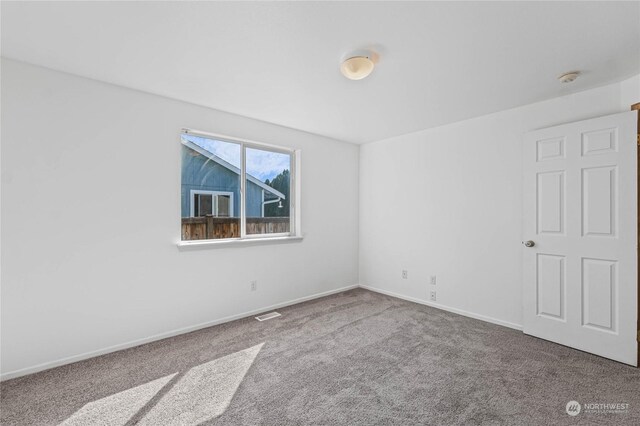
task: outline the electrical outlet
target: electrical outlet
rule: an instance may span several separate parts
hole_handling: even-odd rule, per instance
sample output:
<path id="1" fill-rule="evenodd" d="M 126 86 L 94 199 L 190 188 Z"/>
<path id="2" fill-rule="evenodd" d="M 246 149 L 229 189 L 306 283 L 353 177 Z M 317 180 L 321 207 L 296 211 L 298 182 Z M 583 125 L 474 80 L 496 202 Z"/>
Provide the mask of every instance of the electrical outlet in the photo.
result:
<path id="1" fill-rule="evenodd" d="M 404 279 L 408 279 L 408 271 L 406 270 L 402 270 L 402 278 Z"/>
<path id="2" fill-rule="evenodd" d="M 253 280 L 254 281 L 250 281 L 250 290 L 253 291 L 257 291 L 257 281 Z"/>
<path id="3" fill-rule="evenodd" d="M 431 275 L 430 278 L 430 282 L 429 280 L 430 285 L 436 285 L 436 277 L 435 275 Z"/>
<path id="4" fill-rule="evenodd" d="M 431 301 L 435 301 L 437 300 L 436 295 L 436 291 L 430 291 L 430 299 Z"/>

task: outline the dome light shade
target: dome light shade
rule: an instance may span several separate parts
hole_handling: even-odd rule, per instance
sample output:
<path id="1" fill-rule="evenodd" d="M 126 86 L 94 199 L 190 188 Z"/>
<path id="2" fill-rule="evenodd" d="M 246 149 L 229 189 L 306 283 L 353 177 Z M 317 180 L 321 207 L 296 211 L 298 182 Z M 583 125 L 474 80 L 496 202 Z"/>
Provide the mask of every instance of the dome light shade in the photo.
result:
<path id="1" fill-rule="evenodd" d="M 360 80 L 368 76 L 372 72 L 374 68 L 374 64 L 372 60 L 365 56 L 356 56 L 346 59 L 341 65 L 341 71 L 344 76 L 349 79 L 354 80 Z"/>
<path id="2" fill-rule="evenodd" d="M 580 71 L 571 71 L 573 72 L 568 72 L 558 77 L 558 80 L 562 83 L 570 83 L 574 81 L 580 75 Z"/>

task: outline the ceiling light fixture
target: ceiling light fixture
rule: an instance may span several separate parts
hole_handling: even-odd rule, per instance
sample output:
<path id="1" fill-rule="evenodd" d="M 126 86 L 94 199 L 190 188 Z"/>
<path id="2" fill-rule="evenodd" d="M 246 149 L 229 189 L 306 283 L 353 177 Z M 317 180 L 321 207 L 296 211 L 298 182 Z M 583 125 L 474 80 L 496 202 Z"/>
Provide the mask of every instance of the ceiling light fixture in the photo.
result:
<path id="1" fill-rule="evenodd" d="M 374 68 L 374 63 L 369 57 L 365 56 L 355 56 L 347 59 L 342 63 L 340 68 L 343 75 L 347 78 L 353 80 L 360 80 L 365 78 L 370 75 Z"/>
<path id="2" fill-rule="evenodd" d="M 562 83 L 568 83 L 572 82 L 577 79 L 580 73 L 579 71 L 571 71 L 573 72 L 569 72 L 565 73 L 558 77 L 558 80 Z"/>

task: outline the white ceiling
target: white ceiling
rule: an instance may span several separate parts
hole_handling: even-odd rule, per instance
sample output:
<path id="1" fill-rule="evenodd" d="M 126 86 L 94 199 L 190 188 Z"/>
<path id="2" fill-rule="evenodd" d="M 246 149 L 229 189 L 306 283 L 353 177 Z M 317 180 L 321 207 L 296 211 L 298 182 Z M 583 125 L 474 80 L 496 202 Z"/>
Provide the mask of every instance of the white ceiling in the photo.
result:
<path id="1" fill-rule="evenodd" d="M 19 2 L 1 2 L 2 56 L 141 90 L 355 143 L 378 140 L 615 82 L 640 72 L 640 2 L 233 2 Z M 339 72 L 340 61 L 352 51 L 368 47 L 379 54 L 379 63 L 369 79 L 349 82 Z M 585 73 L 574 84 L 562 85 L 555 79 L 560 73 L 576 69 Z"/>

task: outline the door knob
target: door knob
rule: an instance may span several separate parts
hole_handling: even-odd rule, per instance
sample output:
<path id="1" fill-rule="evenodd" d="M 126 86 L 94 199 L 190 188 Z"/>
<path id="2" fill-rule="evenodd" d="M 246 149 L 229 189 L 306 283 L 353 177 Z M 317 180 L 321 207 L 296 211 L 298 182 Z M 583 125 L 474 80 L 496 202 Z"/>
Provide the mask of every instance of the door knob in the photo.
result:
<path id="1" fill-rule="evenodd" d="M 524 246 L 529 248 L 535 246 L 535 242 L 531 240 L 529 240 L 524 242 L 523 241 Z"/>

